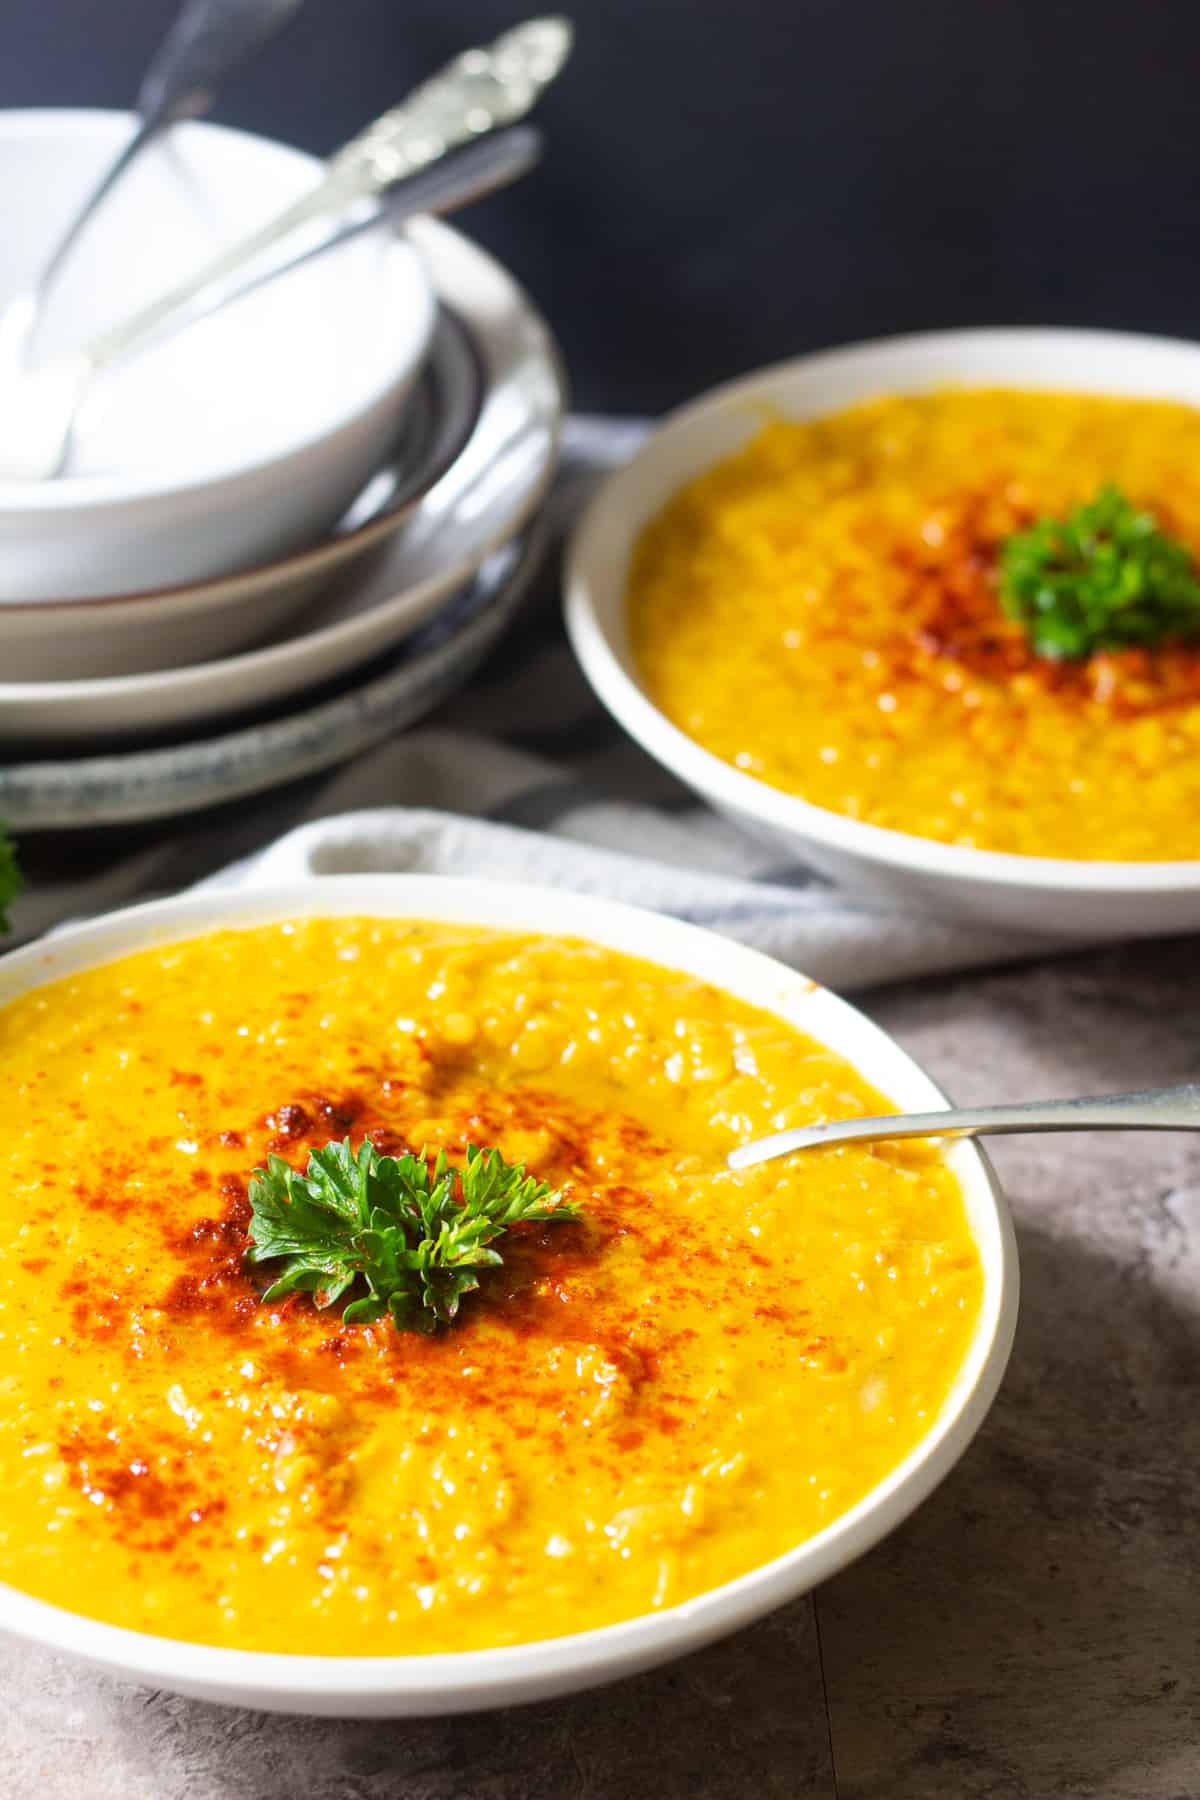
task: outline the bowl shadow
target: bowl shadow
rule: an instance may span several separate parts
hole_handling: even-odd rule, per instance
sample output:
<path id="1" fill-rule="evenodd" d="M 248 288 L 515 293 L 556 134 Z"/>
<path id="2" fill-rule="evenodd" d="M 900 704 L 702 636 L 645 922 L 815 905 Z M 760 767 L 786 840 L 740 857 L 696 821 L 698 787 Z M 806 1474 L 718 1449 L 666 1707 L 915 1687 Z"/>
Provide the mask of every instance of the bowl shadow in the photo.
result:
<path id="1" fill-rule="evenodd" d="M 1132 1258 L 1066 1241 L 1041 1228 L 1022 1230 L 1023 1312 L 1010 1368 L 993 1412 L 964 1460 L 916 1516 L 869 1556 L 825 1586 L 816 1599 L 840 1800 L 912 1800 L 1104 1795 L 1106 1800 L 1138 1800 L 1195 1793 L 1200 1782 L 1200 1725 L 1195 1686 L 1200 1590 L 1195 1580 L 1196 1467 L 1200 1461 L 1200 1418 L 1195 1407 L 1195 1371 L 1200 1365 L 1200 1298 L 1175 1280 L 1186 1239 L 1181 1194 L 1162 1195 L 1155 1246 Z"/>

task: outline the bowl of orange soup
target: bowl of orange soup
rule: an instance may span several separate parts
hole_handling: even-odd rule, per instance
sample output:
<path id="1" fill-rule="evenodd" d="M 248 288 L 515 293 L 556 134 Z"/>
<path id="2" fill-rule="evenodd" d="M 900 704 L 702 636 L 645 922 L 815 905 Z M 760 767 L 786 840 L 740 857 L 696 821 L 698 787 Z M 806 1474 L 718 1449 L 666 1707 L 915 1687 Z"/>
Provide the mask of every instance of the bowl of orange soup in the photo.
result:
<path id="1" fill-rule="evenodd" d="M 575 535 L 568 571 L 567 623 L 579 661 L 601 700 L 644 748 L 722 810 L 848 885 L 945 915 L 1067 937 L 1178 931 L 1200 923 L 1200 345 L 1121 334 L 1059 330 L 983 330 L 901 337 L 800 358 L 717 390 L 672 416 L 601 490 Z M 1148 573 L 1165 600 L 1161 619 L 1131 593 Z M 1029 617 L 1014 617 L 1006 587 L 1014 556 L 1026 559 L 1016 580 Z M 1090 605 L 1102 605 L 1086 636 L 1062 610 Z M 1088 558 L 1084 586 L 1071 560 L 1082 542 Z"/>
<path id="2" fill-rule="evenodd" d="M 126 911 L 0 962 L 0 1075 L 6 1095 L 0 1195 L 8 1253 L 0 1270 L 0 1628 L 135 1679 L 210 1699 L 284 1710 L 361 1715 L 432 1714 L 547 1696 L 635 1671 L 701 1645 L 804 1592 L 880 1539 L 942 1479 L 980 1425 L 1002 1375 L 1015 1321 L 1018 1270 L 1007 1212 L 986 1159 L 969 1143 L 823 1150 L 734 1174 L 725 1156 L 752 1135 L 819 1117 L 944 1105 L 943 1095 L 892 1041 L 839 999 L 759 954 L 665 917 L 530 887 L 416 877 L 324 877 L 282 890 L 192 897 Z M 551 1201 L 509 1226 L 443 1318 L 374 1304 L 362 1271 L 342 1293 L 333 1262 L 289 1288 L 286 1258 L 257 1259 L 266 1170 L 297 1242 L 318 1217 L 303 1182 L 338 1143 L 367 1158 L 376 1197 L 403 1168 L 410 1183 L 493 1156 Z M 474 1177 L 448 1176 L 444 1212 L 452 1238 Z M 418 1291 L 423 1251 L 395 1276 Z M 372 1212 L 374 1255 L 388 1235 Z"/>

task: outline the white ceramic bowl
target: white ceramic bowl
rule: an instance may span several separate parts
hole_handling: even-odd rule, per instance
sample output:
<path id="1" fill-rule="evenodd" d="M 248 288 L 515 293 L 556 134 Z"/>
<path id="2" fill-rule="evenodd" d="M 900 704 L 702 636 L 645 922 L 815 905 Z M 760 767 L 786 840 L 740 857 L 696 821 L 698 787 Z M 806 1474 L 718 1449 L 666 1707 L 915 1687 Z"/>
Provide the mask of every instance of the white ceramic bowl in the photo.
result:
<path id="1" fill-rule="evenodd" d="M 375 576 L 469 444 L 478 425 L 490 378 L 482 347 L 461 321 L 443 311 L 407 402 L 399 433 L 349 510 L 316 544 L 226 575 L 135 594 L 0 603 L 0 739 L 63 735 L 97 736 L 92 701 L 95 683 L 116 684 L 126 677 L 154 677 L 167 724 L 177 722 L 165 675 L 201 664 L 228 662 L 234 653 L 284 637 L 313 629 L 313 602 L 320 613 Z M 114 707 L 120 732 L 146 730 L 145 720 L 123 700 Z M 316 655 L 315 680 L 340 672 Z M 239 705 L 235 682 L 229 682 L 226 711 Z M 259 685 L 251 684 L 252 700 L 270 698 Z"/>
<path id="2" fill-rule="evenodd" d="M 580 664 L 602 702 L 638 743 L 718 809 L 853 889 L 909 904 L 931 913 L 1065 939 L 1153 935 L 1184 931 L 1200 926 L 1200 862 L 1122 863 L 1027 857 L 951 846 L 843 817 L 750 777 L 704 749 L 666 719 L 642 688 L 627 635 L 625 594 L 631 552 L 641 529 L 684 482 L 739 449 L 772 413 L 803 419 L 827 414 L 879 393 L 920 391 L 947 384 L 1051 388 L 1175 399 L 1200 406 L 1200 344 L 1120 333 L 1043 329 L 988 329 L 903 336 L 801 357 L 724 386 L 673 414 L 626 466 L 605 482 L 574 534 L 567 565 L 567 627 Z"/>
<path id="3" fill-rule="evenodd" d="M 7 659 L 20 663 L 20 637 L 32 608 L 0 608 L 0 746 L 76 748 L 159 732 L 179 733 L 239 711 L 263 711 L 383 655 L 470 582 L 487 559 L 522 531 L 540 508 L 554 473 L 566 397 L 560 356 L 544 321 L 502 265 L 447 224 L 427 217 L 409 227 L 441 299 L 459 316 L 481 361 L 482 403 L 466 445 L 387 542 L 379 542 L 371 524 L 352 536 L 375 545 L 370 563 L 343 568 L 332 592 L 257 648 L 184 667 L 173 667 L 163 642 L 173 629 L 170 596 L 159 595 L 166 615 L 156 623 L 147 614 L 155 599 L 133 606 L 152 654 L 150 672 L 129 675 L 106 673 L 105 615 L 128 612 L 124 601 L 43 608 L 81 640 L 73 679 L 23 681 L 6 678 Z M 254 576 L 205 586 L 204 594 L 217 610 L 205 614 L 204 625 L 229 629 L 228 589 L 232 588 L 251 606 L 271 602 L 257 583 L 280 575 L 278 563 Z M 291 564 L 303 580 L 341 547 L 329 541 Z M 8 627 L 10 614 L 20 614 L 15 653 Z M 93 657 L 96 674 L 84 679 L 81 671 Z M 436 345 L 425 373 L 439 365 Z"/>
<path id="4" fill-rule="evenodd" d="M 79 420 L 68 476 L 42 483 L 0 482 L 0 602 L 130 593 L 222 575 L 313 542 L 338 518 L 366 481 L 392 439 L 432 331 L 435 304 L 417 252 L 402 239 L 372 237 L 352 242 L 98 379 Z M 212 125 L 186 122 L 145 152 L 105 204 L 55 287 L 35 348 L 39 357 L 76 345 L 154 296 L 315 184 L 321 164 L 278 143 Z M 15 111 L 0 114 L 0 190 L 4 195 L 4 232 L 0 236 L 0 306 L 30 283 L 83 196 L 133 128 L 130 115 L 87 111 Z"/>
<path id="5" fill-rule="evenodd" d="M 963 1365 L 937 1421 L 919 1445 L 850 1511 L 792 1552 L 684 1604 L 606 1628 L 493 1651 L 401 1657 L 348 1658 L 239 1652 L 156 1637 L 97 1622 L 0 1586 L 0 1629 L 77 1656 L 123 1676 L 207 1699 L 276 1710 L 349 1716 L 425 1715 L 471 1710 L 548 1697 L 635 1672 L 699 1647 L 803 1593 L 859 1555 L 907 1516 L 946 1474 L 976 1432 L 997 1390 L 1010 1349 L 1017 1308 L 1017 1261 L 1007 1210 L 985 1157 L 965 1141 L 946 1153 L 960 1177 L 986 1277 L 980 1317 Z M 847 1004 L 757 952 L 663 916 L 547 889 L 423 876 L 325 877 L 281 889 L 198 895 L 120 913 L 0 960 L 0 1004 L 34 987 L 137 949 L 207 931 L 299 916 L 363 915 L 436 918 L 579 936 L 695 975 L 784 1018 L 842 1054 L 900 1105 L 920 1109 L 945 1105 L 944 1095 L 896 1044 Z"/>

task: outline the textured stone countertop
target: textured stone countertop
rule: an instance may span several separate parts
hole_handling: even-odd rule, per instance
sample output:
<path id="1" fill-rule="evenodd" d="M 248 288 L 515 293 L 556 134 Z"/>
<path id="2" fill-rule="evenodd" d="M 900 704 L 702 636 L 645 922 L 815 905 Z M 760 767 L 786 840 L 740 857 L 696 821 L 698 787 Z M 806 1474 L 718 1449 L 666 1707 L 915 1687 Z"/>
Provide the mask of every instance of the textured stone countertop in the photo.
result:
<path id="1" fill-rule="evenodd" d="M 1116 1136 L 1002 1140 L 994 1151 L 1020 1233 L 1024 1294 L 1014 1359 L 994 1412 L 956 1471 L 906 1527 L 815 1595 L 696 1657 L 601 1692 L 510 1713 L 410 1724 L 302 1721 L 231 1712 L 120 1684 L 21 1646 L 1 1648 L 0 1796 L 5 1800 L 652 1800 L 941 1800 L 1086 1800 L 1195 1800 L 1200 1788 L 1200 1138 Z M 963 1101 L 1097 1090 L 1191 1078 L 1200 1070 L 1200 947 L 1181 942 L 1072 957 L 1041 967 L 943 980 L 874 996 L 868 1008 Z"/>

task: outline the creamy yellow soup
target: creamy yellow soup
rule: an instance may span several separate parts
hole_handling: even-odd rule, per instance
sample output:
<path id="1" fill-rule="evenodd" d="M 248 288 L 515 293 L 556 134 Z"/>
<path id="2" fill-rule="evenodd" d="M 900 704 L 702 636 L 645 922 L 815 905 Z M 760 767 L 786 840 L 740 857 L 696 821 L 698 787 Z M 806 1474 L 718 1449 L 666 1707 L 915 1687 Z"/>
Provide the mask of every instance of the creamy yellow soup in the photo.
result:
<path id="1" fill-rule="evenodd" d="M 964 847 L 1077 859 L 1170 860 L 1200 858 L 1200 642 L 1098 653 L 1075 663 L 1039 657 L 999 603 L 998 556 L 1005 539 L 1043 517 L 1062 518 L 1111 483 L 1200 560 L 1200 409 L 1167 403 L 1017 390 L 949 390 L 882 398 L 812 422 L 773 421 L 742 450 L 686 485 L 643 532 L 631 569 L 628 599 L 633 646 L 649 695 L 679 728 L 745 773 L 846 817 Z"/>
<path id="2" fill-rule="evenodd" d="M 0 1009 L 0 1230 L 0 1581 L 101 1619 L 198 1642 L 274 1651 L 393 1655 L 504 1645 L 601 1625 L 685 1600 L 802 1542 L 864 1496 L 931 1428 L 960 1367 L 981 1308 L 982 1271 L 957 1182 L 930 1146 L 829 1150 L 735 1175 L 721 1168 L 728 1149 L 753 1133 L 884 1104 L 844 1061 L 780 1021 L 693 979 L 581 942 L 419 922 L 342 919 L 227 931 L 148 951 L 37 990 Z M 247 1264 L 247 1179 L 272 1149 L 300 1168 L 310 1148 L 345 1134 L 387 1150 L 495 1145 L 579 1204 L 580 1222 L 516 1227 L 455 1324 L 428 1338 L 383 1322 L 349 1325 L 304 1294 L 264 1303 L 273 1270 Z"/>

